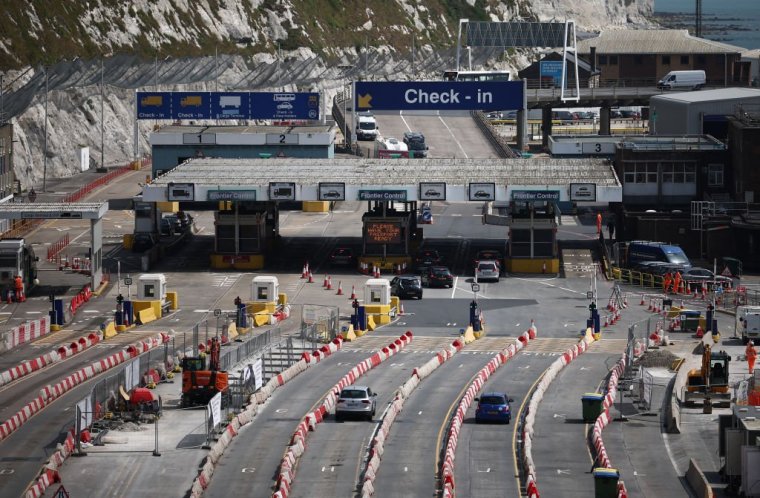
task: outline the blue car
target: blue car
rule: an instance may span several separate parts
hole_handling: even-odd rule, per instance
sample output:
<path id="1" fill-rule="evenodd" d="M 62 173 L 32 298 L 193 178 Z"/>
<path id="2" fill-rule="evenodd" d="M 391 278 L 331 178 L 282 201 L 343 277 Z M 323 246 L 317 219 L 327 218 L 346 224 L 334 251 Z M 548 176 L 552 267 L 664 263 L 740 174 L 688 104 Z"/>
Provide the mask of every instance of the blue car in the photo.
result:
<path id="1" fill-rule="evenodd" d="M 486 422 L 497 422 L 509 424 L 511 419 L 510 402 L 515 401 L 508 397 L 506 393 L 500 392 L 488 392 L 475 399 L 478 403 L 475 415 L 475 423 Z"/>

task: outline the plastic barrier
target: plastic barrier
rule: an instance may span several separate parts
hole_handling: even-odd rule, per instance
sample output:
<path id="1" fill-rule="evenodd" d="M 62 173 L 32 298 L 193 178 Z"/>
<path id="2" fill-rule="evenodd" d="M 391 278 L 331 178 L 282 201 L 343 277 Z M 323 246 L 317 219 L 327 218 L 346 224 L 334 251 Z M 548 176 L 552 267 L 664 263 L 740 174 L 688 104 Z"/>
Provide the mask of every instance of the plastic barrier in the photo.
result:
<path id="1" fill-rule="evenodd" d="M 110 369 L 127 360 L 154 348 L 169 340 L 169 335 L 162 333 L 157 336 L 134 344 L 123 350 L 98 361 L 73 373 L 54 385 L 47 385 L 41 389 L 38 396 L 26 405 L 14 415 L 0 425 L 0 442 L 21 427 L 29 418 L 43 409 L 51 401 L 57 398 L 79 384 L 96 376 L 105 371 Z M 75 348 L 81 351 L 82 345 L 77 341 L 71 345 L 76 344 Z"/>
<path id="2" fill-rule="evenodd" d="M 100 332 L 93 332 L 86 336 L 82 336 L 69 345 L 59 347 L 59 348 L 0 373 L 0 387 L 25 376 L 31 373 L 86 349 L 102 340 L 102 336 Z"/>
<path id="3" fill-rule="evenodd" d="M 462 341 L 458 339 L 443 349 L 433 358 L 420 367 L 414 369 L 409 380 L 400 386 L 394 398 L 382 419 L 381 425 L 370 444 L 368 463 L 364 474 L 361 493 L 361 497 L 371 497 L 374 493 L 374 481 L 381 459 L 385 440 L 395 419 L 402 409 L 405 401 L 425 377 L 429 376 L 432 372 L 462 349 L 463 345 Z"/>
<path id="4" fill-rule="evenodd" d="M 563 368 L 572 361 L 587 350 L 589 344 L 595 341 L 590 327 L 581 341 L 567 350 L 556 360 L 547 369 L 530 397 L 523 427 L 522 445 L 523 465 L 526 478 L 526 488 L 529 496 L 538 496 L 539 492 L 537 483 L 535 466 L 532 457 L 532 441 L 534 433 L 534 426 L 538 405 L 541 401 L 546 390 Z"/>
<path id="5" fill-rule="evenodd" d="M 478 392 L 482 389 L 489 377 L 502 365 L 508 361 L 526 345 L 536 333 L 535 326 L 532 326 L 530 330 L 525 332 L 512 344 L 502 350 L 495 356 L 479 371 L 475 380 L 471 383 L 460 402 L 451 421 L 447 435 L 445 452 L 440 474 L 441 478 L 442 496 L 447 497 L 455 497 L 454 464 L 459 435 L 466 413 Z"/>
<path id="6" fill-rule="evenodd" d="M 356 365 L 337 383 L 333 387 L 320 406 L 314 411 L 305 415 L 295 430 L 290 443 L 280 464 L 275 490 L 272 497 L 284 498 L 288 495 L 294 479 L 298 460 L 305 450 L 306 438 L 309 431 L 315 430 L 317 424 L 321 423 L 326 415 L 331 411 L 341 390 L 350 385 L 367 372 L 393 356 L 411 342 L 414 335 L 408 330 L 388 346 Z"/>
<path id="7" fill-rule="evenodd" d="M 56 452 L 52 455 L 42 471 L 41 474 L 32 486 L 26 491 L 25 498 L 38 498 L 43 495 L 46 489 L 53 483 L 60 482 L 60 478 L 58 474 L 57 470 L 74 450 L 75 446 L 75 441 L 72 433 L 69 432 L 63 444 L 58 444 Z"/>
<path id="8" fill-rule="evenodd" d="M 593 426 L 591 441 L 593 447 L 596 453 L 596 460 L 597 466 L 607 468 L 612 468 L 601 435 L 603 430 L 610 422 L 609 407 L 613 404 L 617 389 L 618 381 L 624 370 L 627 359 L 625 352 L 613 368 L 607 383 L 607 391 L 603 401 L 603 411 L 597 418 Z"/>
<path id="9" fill-rule="evenodd" d="M 245 409 L 234 418 L 231 424 L 233 427 L 229 432 L 225 431 L 223 435 L 212 447 L 198 475 L 193 482 L 190 495 L 195 498 L 200 497 L 210 482 L 216 464 L 233 438 L 237 435 L 239 428 L 250 422 L 257 414 L 259 405 L 263 404 L 279 386 L 281 386 L 321 360 L 328 357 L 340 349 L 343 343 L 343 338 L 339 336 L 330 343 L 311 353 L 303 353 L 301 359 L 276 376 L 271 378 L 263 387 L 249 398 L 249 403 Z"/>
<path id="10" fill-rule="evenodd" d="M 0 344 L 0 350 L 9 350 L 21 344 L 27 343 L 45 335 L 50 332 L 50 317 L 42 317 L 42 318 L 24 323 L 2 334 L 2 344 Z"/>

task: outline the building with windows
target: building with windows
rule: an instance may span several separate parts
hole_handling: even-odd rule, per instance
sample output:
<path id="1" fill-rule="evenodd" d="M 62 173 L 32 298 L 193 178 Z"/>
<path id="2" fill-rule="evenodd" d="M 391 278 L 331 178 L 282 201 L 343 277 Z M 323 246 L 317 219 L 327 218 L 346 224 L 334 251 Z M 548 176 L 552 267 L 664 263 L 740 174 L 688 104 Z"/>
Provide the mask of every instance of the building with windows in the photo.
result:
<path id="1" fill-rule="evenodd" d="M 623 204 L 627 207 L 640 207 L 644 209 L 665 210 L 675 208 L 688 208 L 691 201 L 702 199 L 706 196 L 716 196 L 725 195 L 730 181 L 728 177 L 730 156 L 725 144 L 708 135 L 701 136 L 633 137 L 617 145 L 615 157 L 615 169 L 623 184 Z"/>
<path id="2" fill-rule="evenodd" d="M 705 70 L 707 86 L 748 86 L 750 82 L 750 63 L 741 59 L 744 48 L 691 36 L 687 30 L 612 30 L 603 32 L 597 37 L 583 40 L 578 42 L 577 52 L 580 57 L 590 61 L 593 66 L 600 71 L 600 86 L 652 86 L 670 71 L 683 70 Z"/>

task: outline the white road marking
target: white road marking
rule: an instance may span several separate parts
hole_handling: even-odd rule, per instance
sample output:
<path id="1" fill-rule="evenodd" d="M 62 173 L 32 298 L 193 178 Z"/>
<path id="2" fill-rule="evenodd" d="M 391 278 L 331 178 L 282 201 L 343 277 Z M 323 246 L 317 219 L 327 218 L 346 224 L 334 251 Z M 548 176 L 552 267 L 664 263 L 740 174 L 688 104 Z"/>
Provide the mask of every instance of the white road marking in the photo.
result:
<path id="1" fill-rule="evenodd" d="M 566 414 L 563 413 L 559 414 L 555 413 L 553 416 L 553 418 L 566 418 Z"/>
<path id="2" fill-rule="evenodd" d="M 458 276 L 456 276 L 454 280 L 454 282 L 452 286 L 452 292 L 451 297 L 453 300 L 456 291 L 457 289 L 458 280 Z"/>
<path id="3" fill-rule="evenodd" d="M 465 158 L 469 158 L 469 157 L 459 141 L 458 141 L 456 136 L 445 121 L 438 115 L 439 119 L 449 132 L 450 133 L 452 138 L 464 155 Z"/>
<path id="4" fill-rule="evenodd" d="M 408 471 L 408 467 L 406 465 L 404 468 L 404 472 L 407 472 Z"/>
<path id="5" fill-rule="evenodd" d="M 423 412 L 421 409 L 418 413 L 418 416 L 422 414 Z"/>
<path id="6" fill-rule="evenodd" d="M 485 469 L 487 470 L 478 470 L 479 473 L 490 473 L 491 469 L 489 468 Z"/>
<path id="7" fill-rule="evenodd" d="M 560 475 L 565 474 L 563 475 L 568 475 L 570 474 L 570 470 L 568 469 L 557 469 L 557 474 Z"/>

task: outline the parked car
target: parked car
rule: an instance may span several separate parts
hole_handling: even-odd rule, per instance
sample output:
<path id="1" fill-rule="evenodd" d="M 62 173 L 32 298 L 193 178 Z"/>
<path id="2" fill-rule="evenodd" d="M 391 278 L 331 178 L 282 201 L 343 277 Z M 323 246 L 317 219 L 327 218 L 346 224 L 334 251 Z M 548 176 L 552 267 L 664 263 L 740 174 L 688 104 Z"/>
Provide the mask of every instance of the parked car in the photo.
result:
<path id="1" fill-rule="evenodd" d="M 453 287 L 453 276 L 448 268 L 444 266 L 430 266 L 421 276 L 421 280 L 422 284 L 431 287 Z"/>
<path id="2" fill-rule="evenodd" d="M 490 198 L 491 196 L 492 195 L 488 192 L 481 190 L 477 190 L 473 195 L 474 198 Z"/>
<path id="3" fill-rule="evenodd" d="M 422 299 L 423 291 L 420 277 L 412 275 L 407 276 L 399 276 L 392 279 L 390 283 L 390 287 L 391 295 L 397 296 L 401 299 L 413 298 Z"/>
<path id="4" fill-rule="evenodd" d="M 415 260 L 416 265 L 420 266 L 429 265 L 433 265 L 442 263 L 443 259 L 437 250 L 431 250 L 428 249 L 424 250 L 420 250 L 417 254 Z"/>
<path id="5" fill-rule="evenodd" d="M 330 256 L 330 263 L 333 265 L 349 265 L 353 264 L 354 260 L 354 253 L 351 248 L 343 247 L 336 247 L 332 252 Z"/>
<path id="6" fill-rule="evenodd" d="M 489 249 L 485 249 L 477 252 L 473 261 L 473 267 L 477 267 L 477 266 L 480 261 L 489 260 L 495 261 L 499 266 L 501 268 L 502 255 L 500 251 L 496 250 Z"/>
<path id="7" fill-rule="evenodd" d="M 331 190 L 324 193 L 323 192 L 323 197 L 326 198 L 336 198 L 336 199 L 341 197 L 341 193 L 339 191 L 335 190 Z"/>
<path id="8" fill-rule="evenodd" d="M 496 261 L 492 260 L 483 260 L 478 263 L 476 270 L 476 278 L 479 282 L 481 281 L 492 280 L 498 283 L 500 275 L 500 266 Z"/>
<path id="9" fill-rule="evenodd" d="M 371 421 L 376 412 L 376 403 L 377 393 L 373 392 L 369 387 L 355 385 L 343 389 L 340 394 L 337 400 L 335 410 L 335 417 L 336 421 L 340 421 L 346 416 L 354 415 L 363 417 Z"/>
<path id="10" fill-rule="evenodd" d="M 155 234 L 146 232 L 139 232 L 134 234 L 132 248 L 133 252 L 143 252 L 153 247 L 157 242 Z"/>
<path id="11" fill-rule="evenodd" d="M 682 271 L 682 279 L 688 284 L 697 285 L 701 286 L 702 282 L 706 282 L 710 289 L 714 283 L 719 285 L 726 286 L 732 283 L 732 279 L 721 275 L 714 275 L 713 272 L 707 269 L 698 267 L 693 267 Z"/>
<path id="12" fill-rule="evenodd" d="M 423 158 L 427 157 L 427 152 L 430 148 L 426 144 L 424 135 L 420 132 L 408 131 L 403 134 L 403 141 L 407 146 L 410 153 L 410 157 L 415 158 Z"/>
<path id="13" fill-rule="evenodd" d="M 476 423 L 493 421 L 509 424 L 511 419 L 511 414 L 510 403 L 514 401 L 511 397 L 510 399 L 507 394 L 503 392 L 488 392 L 475 399 L 478 403 L 475 414 L 475 419 Z"/>

